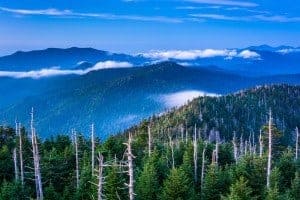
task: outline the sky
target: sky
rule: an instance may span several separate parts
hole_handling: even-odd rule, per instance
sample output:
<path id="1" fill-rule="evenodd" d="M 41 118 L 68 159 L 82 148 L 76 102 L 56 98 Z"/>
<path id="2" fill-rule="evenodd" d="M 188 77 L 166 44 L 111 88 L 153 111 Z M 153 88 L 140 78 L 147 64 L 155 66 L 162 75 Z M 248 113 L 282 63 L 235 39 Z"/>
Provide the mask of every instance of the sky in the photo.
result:
<path id="1" fill-rule="evenodd" d="M 66 48 L 74 46 L 81 47 L 90 47 L 114 52 L 135 53 L 145 52 L 153 50 L 184 50 L 214 48 L 240 48 L 255 45 L 267 44 L 272 46 L 287 45 L 296 47 L 300 46 L 300 3 L 296 0 L 184 0 L 41 0 L 0 0 L 0 55 L 6 55 L 19 50 L 31 50 L 52 47 Z"/>

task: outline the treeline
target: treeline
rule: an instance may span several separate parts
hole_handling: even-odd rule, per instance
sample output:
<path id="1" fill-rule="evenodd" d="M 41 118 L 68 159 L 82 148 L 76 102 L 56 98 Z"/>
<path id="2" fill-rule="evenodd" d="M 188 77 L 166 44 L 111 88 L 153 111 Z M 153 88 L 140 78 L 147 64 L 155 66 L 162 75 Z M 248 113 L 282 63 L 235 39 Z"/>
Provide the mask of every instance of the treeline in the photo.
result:
<path id="1" fill-rule="evenodd" d="M 286 148 L 282 151 L 280 144 L 272 144 L 272 161 L 269 186 L 267 186 L 268 148 L 268 142 L 264 143 L 262 152 L 252 144 L 246 145 L 246 141 L 242 142 L 234 140 L 230 143 L 217 141 L 211 143 L 195 136 L 184 141 L 173 137 L 167 141 L 161 142 L 151 136 L 151 129 L 144 132 L 133 134 L 130 144 L 132 159 L 132 181 L 129 175 L 130 167 L 128 163 L 128 139 L 124 136 L 111 137 L 102 143 L 96 139 L 94 152 L 92 148 L 92 140 L 79 135 L 76 136 L 77 143 L 65 134 L 38 142 L 39 148 L 41 177 L 43 192 L 42 197 L 37 195 L 37 186 L 31 140 L 29 138 L 24 128 L 21 129 L 24 172 L 24 180 L 23 184 L 20 176 L 19 137 L 13 128 L 1 127 L 0 173 L 1 182 L 0 199 L 26 199 L 30 198 L 47 199 L 168 199 L 282 199 L 300 199 L 300 160 L 296 158 L 295 149 Z M 263 137 L 268 138 L 268 130 L 261 133 Z M 272 126 L 273 134 L 277 135 L 278 131 Z M 93 164 L 92 151 L 96 158 Z M 15 151 L 17 151 L 17 158 L 15 161 Z M 276 137 L 271 141 L 276 141 Z"/>
<path id="2" fill-rule="evenodd" d="M 34 126 L 33 112 L 30 128 L 26 129 L 18 122 L 15 128 L 0 126 L 0 199 L 85 199 L 159 199 L 163 200 L 186 199 L 221 200 L 266 199 L 300 199 L 300 160 L 298 155 L 299 131 L 296 127 L 299 123 L 299 104 L 300 88 L 296 87 L 283 85 L 284 86 L 261 87 L 231 95 L 216 98 L 206 97 L 199 98 L 180 108 L 169 112 L 165 115 L 158 117 L 154 117 L 124 132 L 101 141 L 95 135 L 101 135 L 93 125 L 89 129 L 84 136 L 72 129 L 71 136 L 60 135 L 42 140 L 37 137 L 38 133 Z"/>

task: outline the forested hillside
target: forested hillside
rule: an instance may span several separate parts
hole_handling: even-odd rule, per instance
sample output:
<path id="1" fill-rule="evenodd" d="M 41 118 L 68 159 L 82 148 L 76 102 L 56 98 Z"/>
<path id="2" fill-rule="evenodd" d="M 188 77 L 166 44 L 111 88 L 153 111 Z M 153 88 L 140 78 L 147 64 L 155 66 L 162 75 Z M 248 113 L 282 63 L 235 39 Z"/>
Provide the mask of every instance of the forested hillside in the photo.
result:
<path id="1" fill-rule="evenodd" d="M 200 97 L 179 108 L 171 110 L 160 116 L 154 116 L 125 131 L 102 141 L 97 138 L 97 127 L 91 126 L 90 130 L 86 131 L 91 137 L 83 137 L 83 133 L 78 133 L 74 128 L 71 135 L 67 134 L 41 140 L 36 136 L 42 133 L 35 129 L 35 119 L 33 113 L 30 128 L 25 129 L 20 123 L 16 123 L 16 128 L 6 127 L 0 127 L 0 199 L 83 199 L 131 199 L 152 200 L 196 199 L 209 200 L 290 199 L 296 200 L 300 199 L 300 160 L 298 156 L 298 145 L 300 118 L 300 87 L 284 85 L 263 86 L 220 97 Z"/>

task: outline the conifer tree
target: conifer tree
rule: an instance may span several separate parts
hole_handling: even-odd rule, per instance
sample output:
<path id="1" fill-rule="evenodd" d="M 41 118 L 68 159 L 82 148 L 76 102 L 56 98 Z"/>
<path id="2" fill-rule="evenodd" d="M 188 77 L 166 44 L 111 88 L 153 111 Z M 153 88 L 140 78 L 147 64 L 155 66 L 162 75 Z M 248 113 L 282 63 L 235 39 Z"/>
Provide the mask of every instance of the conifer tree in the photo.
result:
<path id="1" fill-rule="evenodd" d="M 169 176 L 167 178 L 164 182 L 163 186 L 161 199 L 164 200 L 185 200 L 192 199 L 193 197 L 190 192 L 191 188 L 190 186 L 190 182 L 188 178 L 182 169 L 173 168 L 170 172 Z"/>
<path id="2" fill-rule="evenodd" d="M 246 181 L 244 177 L 240 177 L 240 179 L 230 187 L 230 193 L 228 197 L 224 198 L 221 199 L 226 200 L 253 200 L 257 198 L 253 197 L 252 196 L 252 191 L 251 187 L 248 186 L 248 181 Z"/>
<path id="3" fill-rule="evenodd" d="M 152 162 L 147 162 L 144 166 L 143 170 L 140 175 L 137 181 L 137 199 L 142 200 L 147 200 L 149 199 L 154 200 L 158 199 L 159 189 L 159 185 L 157 177 L 157 173 L 155 167 Z"/>

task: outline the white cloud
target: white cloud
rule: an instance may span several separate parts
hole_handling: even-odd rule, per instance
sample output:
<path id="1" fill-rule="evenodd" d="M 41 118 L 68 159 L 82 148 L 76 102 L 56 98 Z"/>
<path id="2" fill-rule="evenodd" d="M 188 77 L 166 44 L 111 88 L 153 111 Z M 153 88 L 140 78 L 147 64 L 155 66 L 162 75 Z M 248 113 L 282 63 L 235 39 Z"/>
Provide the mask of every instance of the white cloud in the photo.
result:
<path id="1" fill-rule="evenodd" d="M 215 49 L 206 49 L 202 50 L 180 50 L 160 51 L 151 51 L 148 53 L 141 54 L 145 57 L 154 59 L 165 60 L 171 59 L 186 60 L 194 60 L 198 58 L 207 58 L 220 56 L 225 57 L 232 57 L 236 55 L 236 50 L 231 50 L 225 49 L 221 50 Z"/>
<path id="2" fill-rule="evenodd" d="M 158 97 L 158 101 L 163 103 L 168 108 L 181 106 L 187 103 L 188 101 L 200 96 L 220 96 L 217 94 L 211 93 L 207 93 L 202 91 L 194 90 L 185 90 L 187 91 L 182 91 L 174 93 L 169 94 L 161 95 Z"/>
<path id="3" fill-rule="evenodd" d="M 296 52 L 300 52 L 300 49 L 296 48 L 288 48 L 286 49 L 282 49 L 275 52 L 277 52 L 283 54 L 287 54 Z"/>
<path id="4" fill-rule="evenodd" d="M 147 21 L 169 23 L 178 23 L 182 22 L 182 19 L 165 17 L 166 16 L 150 16 L 128 15 L 120 15 L 105 13 L 86 13 L 74 12 L 70 10 L 59 10 L 54 8 L 46 9 L 39 9 L 35 10 L 31 9 L 15 9 L 3 7 L 0 7 L 1 12 L 2 11 L 20 15 L 34 15 L 55 16 L 60 16 L 60 17 L 64 16 L 69 17 L 87 17 L 103 19 L 110 20 L 122 20 L 143 21 Z"/>
<path id="5" fill-rule="evenodd" d="M 233 6 L 248 7 L 254 7 L 258 6 L 258 4 L 251 2 L 244 1 L 228 0 L 185 0 L 185 1 L 197 3 L 204 4 L 221 5 L 229 6 Z"/>
<path id="6" fill-rule="evenodd" d="M 81 69 L 75 70 L 63 70 L 56 68 L 43 69 L 24 72 L 12 71 L 0 71 L 0 77 L 22 78 L 32 78 L 36 79 L 44 77 L 58 76 L 67 75 L 83 75 L 93 71 L 97 71 L 102 69 L 115 68 L 126 68 L 134 66 L 130 63 L 126 62 L 106 61 L 104 62 L 99 62 L 92 67 L 82 70 Z"/>
<path id="7" fill-rule="evenodd" d="M 245 59 L 260 59 L 260 55 L 256 52 L 248 50 L 244 50 L 237 55 L 237 56 Z"/>
<path id="8" fill-rule="evenodd" d="M 232 16 L 217 14 L 206 14 L 200 13 L 202 14 L 190 14 L 190 16 L 195 17 L 201 19 L 224 20 L 222 21 L 238 21 L 251 22 L 255 21 L 270 22 L 284 23 L 293 22 L 300 22 L 300 17 L 290 17 L 282 15 L 256 15 L 236 16 Z"/>

